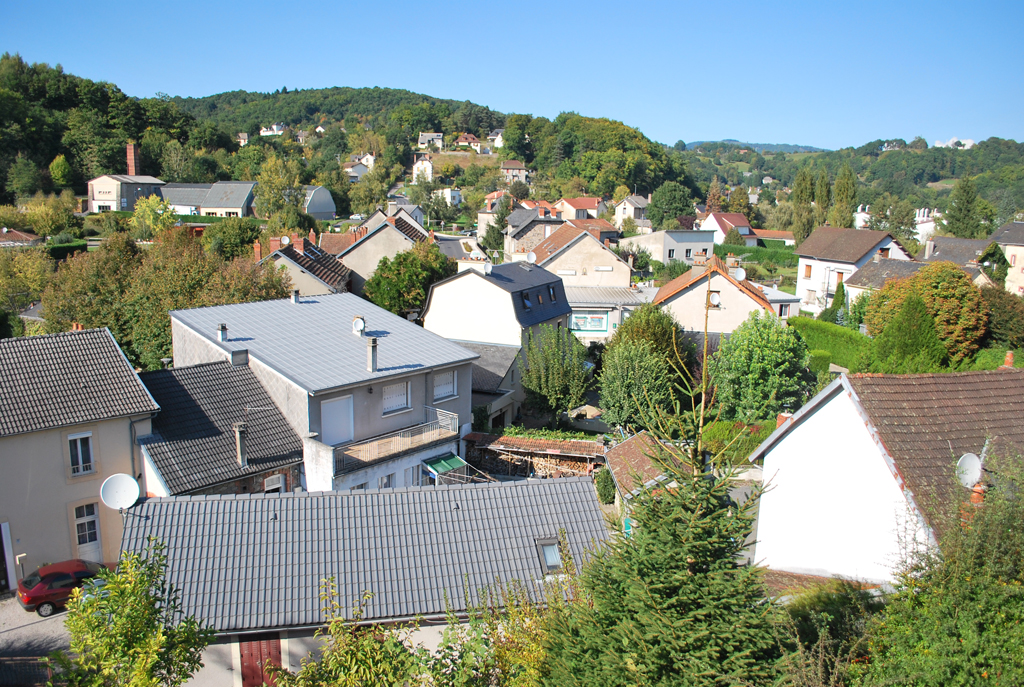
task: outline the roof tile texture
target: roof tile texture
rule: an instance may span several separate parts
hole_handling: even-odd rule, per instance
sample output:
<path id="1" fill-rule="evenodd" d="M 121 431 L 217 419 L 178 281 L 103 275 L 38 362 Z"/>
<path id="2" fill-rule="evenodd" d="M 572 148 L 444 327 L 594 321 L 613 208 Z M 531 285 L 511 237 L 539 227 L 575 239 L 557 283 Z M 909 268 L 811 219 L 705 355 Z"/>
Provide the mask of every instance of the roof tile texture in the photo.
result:
<path id="1" fill-rule="evenodd" d="M 830 227 L 818 227 L 797 249 L 797 255 L 804 257 L 848 263 L 854 263 L 875 250 L 880 243 L 892 236 L 886 232 Z"/>

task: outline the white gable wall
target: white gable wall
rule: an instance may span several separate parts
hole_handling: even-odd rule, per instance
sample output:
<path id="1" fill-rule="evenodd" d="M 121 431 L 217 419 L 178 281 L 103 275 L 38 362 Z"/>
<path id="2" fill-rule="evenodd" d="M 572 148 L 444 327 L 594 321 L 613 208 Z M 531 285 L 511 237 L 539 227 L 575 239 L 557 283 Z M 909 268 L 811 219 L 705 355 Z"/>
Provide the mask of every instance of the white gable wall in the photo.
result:
<path id="1" fill-rule="evenodd" d="M 900 532 L 908 516 L 908 502 L 848 392 L 842 390 L 786 434 L 765 456 L 763 472 L 766 488 L 760 502 L 755 562 L 776 570 L 881 582 L 892 580 L 900 557 Z"/>
<path id="2" fill-rule="evenodd" d="M 435 286 L 430 297 L 429 309 L 424 317 L 424 328 L 445 338 L 473 342 L 513 345 L 522 345 L 523 330 L 516 318 L 512 302 L 513 295 L 488 282 L 477 274 L 471 273 L 442 285 Z"/>
<path id="3" fill-rule="evenodd" d="M 765 308 L 721 274 L 714 272 L 711 277 L 710 291 L 718 292 L 721 299 L 720 306 L 709 310 L 707 320 L 708 332 L 731 333 L 755 311 L 766 312 Z M 703 331 L 705 324 L 705 305 L 708 294 L 708 283 L 706 279 L 700 279 L 661 304 L 661 308 L 670 314 L 683 329 L 689 331 Z"/>

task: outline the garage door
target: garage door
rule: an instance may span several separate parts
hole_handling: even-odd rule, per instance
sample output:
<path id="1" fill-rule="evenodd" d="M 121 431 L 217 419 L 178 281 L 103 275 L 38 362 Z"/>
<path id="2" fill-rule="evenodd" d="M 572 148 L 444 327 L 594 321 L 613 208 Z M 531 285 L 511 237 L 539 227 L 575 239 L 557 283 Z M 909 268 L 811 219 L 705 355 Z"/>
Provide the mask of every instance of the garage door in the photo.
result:
<path id="1" fill-rule="evenodd" d="M 273 680 L 265 671 L 265 667 L 271 664 L 281 666 L 281 648 L 279 635 L 275 633 L 257 635 L 245 635 L 240 638 L 241 670 L 243 687 L 259 687 L 264 684 L 271 685 L 275 684 Z"/>

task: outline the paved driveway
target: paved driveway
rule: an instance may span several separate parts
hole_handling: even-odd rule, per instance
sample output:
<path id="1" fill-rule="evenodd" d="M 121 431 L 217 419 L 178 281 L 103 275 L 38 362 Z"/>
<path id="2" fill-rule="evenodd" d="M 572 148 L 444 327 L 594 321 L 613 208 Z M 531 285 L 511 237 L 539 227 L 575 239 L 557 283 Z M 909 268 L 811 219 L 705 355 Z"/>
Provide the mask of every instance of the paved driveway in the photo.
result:
<path id="1" fill-rule="evenodd" d="M 60 610 L 48 618 L 41 618 L 35 613 L 26 612 L 14 597 L 0 601 L 0 656 L 44 656 L 57 649 L 69 649 L 69 636 L 64 626 L 65 610 Z"/>

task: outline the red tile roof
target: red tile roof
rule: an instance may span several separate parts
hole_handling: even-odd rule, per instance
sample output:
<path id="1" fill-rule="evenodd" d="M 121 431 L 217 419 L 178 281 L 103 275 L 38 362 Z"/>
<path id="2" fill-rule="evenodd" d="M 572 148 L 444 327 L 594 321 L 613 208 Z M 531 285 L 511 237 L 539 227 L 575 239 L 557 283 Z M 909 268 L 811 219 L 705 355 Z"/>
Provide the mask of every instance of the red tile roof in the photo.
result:
<path id="1" fill-rule="evenodd" d="M 773 313 L 774 309 L 761 290 L 747 280 L 739 281 L 729 275 L 729 269 L 719 257 L 713 256 L 702 270 L 692 269 L 669 282 L 659 289 L 653 302 L 656 304 L 660 304 L 713 273 L 718 273 L 755 301 L 758 305 Z"/>
<path id="2" fill-rule="evenodd" d="M 596 209 L 602 200 L 600 197 L 578 197 L 576 198 L 562 198 L 559 202 L 564 202 L 572 207 L 576 209 Z"/>
<path id="3" fill-rule="evenodd" d="M 735 227 L 750 227 L 750 221 L 741 213 L 729 213 L 713 212 L 708 214 L 707 221 L 713 217 L 719 221 L 720 225 L 724 226 L 726 231 L 730 228 Z"/>
<path id="4" fill-rule="evenodd" d="M 501 169 L 525 169 L 525 165 L 521 161 L 515 160 L 510 160 L 502 163 L 501 165 Z"/>
<path id="5" fill-rule="evenodd" d="M 319 238 L 319 247 L 325 252 L 332 255 L 338 255 L 350 247 L 360 239 L 366 235 L 367 230 L 365 227 L 358 230 L 341 233 L 322 233 Z"/>
<path id="6" fill-rule="evenodd" d="M 599 234 L 586 228 L 577 227 L 567 222 L 560 227 L 534 249 L 537 264 L 541 265 L 557 253 L 572 243 L 584 233 L 588 233 L 600 242 Z"/>
<path id="7" fill-rule="evenodd" d="M 606 220 L 600 219 L 586 218 L 588 219 L 574 219 L 566 220 L 566 223 L 587 231 L 599 238 L 601 233 L 614 233 L 617 235 L 618 231 L 613 225 Z"/>
<path id="8" fill-rule="evenodd" d="M 660 446 L 656 440 L 645 432 L 634 436 L 618 444 L 606 452 L 606 463 L 621 491 L 628 494 L 660 476 L 664 471 L 650 456 L 656 456 Z"/>
<path id="9" fill-rule="evenodd" d="M 823 260 L 850 263 L 855 263 L 869 253 L 873 253 L 880 243 L 892 236 L 886 232 L 822 226 L 817 228 L 806 238 L 796 251 L 799 256 Z"/>
<path id="10" fill-rule="evenodd" d="M 40 237 L 30 232 L 25 232 L 4 227 L 0 236 L 0 243 L 10 242 L 13 243 L 30 242 L 39 241 Z"/>

